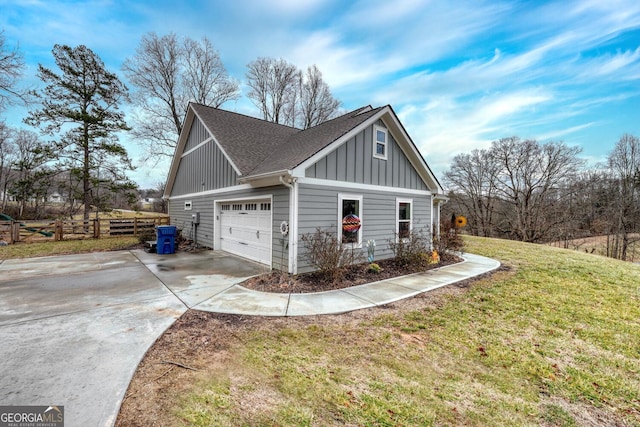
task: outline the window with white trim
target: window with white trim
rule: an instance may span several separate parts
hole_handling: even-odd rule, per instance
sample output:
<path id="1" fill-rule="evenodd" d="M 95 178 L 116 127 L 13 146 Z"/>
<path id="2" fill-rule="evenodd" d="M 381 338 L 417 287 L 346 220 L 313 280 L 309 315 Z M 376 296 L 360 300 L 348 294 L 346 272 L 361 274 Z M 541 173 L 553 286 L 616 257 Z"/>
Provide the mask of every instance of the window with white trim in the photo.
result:
<path id="1" fill-rule="evenodd" d="M 387 148 L 388 132 L 386 128 L 378 126 L 374 126 L 373 131 L 373 157 L 385 160 L 387 159 Z"/>
<path id="2" fill-rule="evenodd" d="M 399 238 L 409 238 L 412 228 L 412 199 L 397 199 L 397 220 L 396 231 Z"/>
<path id="3" fill-rule="evenodd" d="M 354 247 L 361 247 L 362 241 L 362 196 L 358 195 L 354 195 L 338 194 L 338 235 L 341 242 L 346 244 L 350 244 Z"/>

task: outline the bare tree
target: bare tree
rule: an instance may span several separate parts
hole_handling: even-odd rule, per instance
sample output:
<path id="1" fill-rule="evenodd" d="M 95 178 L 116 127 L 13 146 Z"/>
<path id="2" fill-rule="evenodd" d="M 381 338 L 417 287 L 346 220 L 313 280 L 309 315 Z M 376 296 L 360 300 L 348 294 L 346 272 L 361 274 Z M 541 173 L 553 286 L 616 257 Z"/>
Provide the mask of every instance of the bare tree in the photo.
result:
<path id="1" fill-rule="evenodd" d="M 4 122 L 0 122 L 0 192 L 2 196 L 2 199 L 0 211 L 6 211 L 8 195 L 8 189 L 11 182 L 11 176 L 13 172 L 11 167 L 15 160 L 15 156 L 16 150 L 14 137 L 16 132 L 8 126 Z"/>
<path id="2" fill-rule="evenodd" d="M 26 91 L 22 91 L 16 87 L 23 73 L 25 66 L 24 59 L 22 54 L 17 47 L 11 49 L 7 44 L 3 29 L 0 33 L 0 111 L 17 100 L 25 101 L 26 95 Z"/>
<path id="3" fill-rule="evenodd" d="M 16 155 L 12 166 L 16 174 L 15 179 L 12 180 L 9 190 L 19 203 L 19 208 L 18 217 L 22 219 L 28 202 L 32 202 L 36 207 L 38 202 L 47 193 L 49 182 L 48 176 L 50 171 L 43 167 L 49 159 L 44 153 L 43 147 L 37 133 L 25 129 L 21 129 L 15 132 L 15 139 Z"/>
<path id="4" fill-rule="evenodd" d="M 262 113 L 263 119 L 276 123 L 291 125 L 295 124 L 297 112 L 297 102 L 301 78 L 301 73 L 296 66 L 283 59 L 262 57 L 248 64 L 247 83 L 250 88 L 249 97 Z"/>
<path id="5" fill-rule="evenodd" d="M 496 190 L 496 179 L 499 169 L 498 164 L 493 162 L 488 151 L 475 149 L 469 154 L 460 154 L 454 157 L 451 168 L 444 175 L 446 184 L 455 190 L 451 201 L 462 206 L 464 211 L 457 214 L 464 213 L 468 216 L 468 223 L 473 234 L 487 237 L 491 236 L 495 226 L 494 219 L 497 203 Z"/>
<path id="6" fill-rule="evenodd" d="M 640 173 L 640 138 L 625 133 L 620 139 L 608 157 L 607 164 L 612 177 L 610 193 L 613 197 L 610 208 L 611 239 L 608 246 L 608 255 L 626 261 L 630 245 L 640 240 L 634 233 L 640 232 L 640 188 L 637 178 Z"/>
<path id="7" fill-rule="evenodd" d="M 309 66 L 304 75 L 296 66 L 283 59 L 262 57 L 248 64 L 247 83 L 250 88 L 248 96 L 260 111 L 264 120 L 305 129 L 319 124 L 335 116 L 340 105 L 339 101 L 333 97 L 329 88 L 322 78 L 322 74 L 316 65 Z"/>
<path id="8" fill-rule="evenodd" d="M 557 225 L 567 221 L 562 215 L 562 210 L 557 208 L 562 206 L 561 200 L 570 194 L 566 191 L 568 184 L 585 163 L 578 156 L 581 151 L 580 147 L 570 147 L 563 143 L 555 142 L 540 144 L 534 140 L 521 140 L 517 137 L 511 137 L 492 142 L 491 157 L 499 168 L 499 172 L 496 176 L 497 193 L 507 204 L 508 211 L 504 212 L 511 232 L 516 239 L 528 242 L 543 241 Z"/>
<path id="9" fill-rule="evenodd" d="M 552 142 L 541 144 L 534 140 L 522 140 L 516 136 L 495 141 L 488 150 L 474 150 L 469 154 L 461 154 L 455 157 L 451 169 L 445 173 L 446 182 L 451 188 L 451 205 L 446 210 L 460 209 L 454 213 L 467 215 L 469 219 L 469 230 L 475 235 L 505 237 L 530 242 L 539 242 L 555 238 L 567 238 L 574 233 L 575 219 L 578 215 L 577 193 L 581 187 L 574 182 L 584 163 L 578 156 L 581 150 L 577 147 L 570 147 L 562 143 Z"/>
<path id="10" fill-rule="evenodd" d="M 184 48 L 184 70 L 182 78 L 184 86 L 190 99 L 199 103 L 217 108 L 228 101 L 239 99 L 239 83 L 229 76 L 218 53 L 210 42 L 205 36 L 200 43 L 186 37 L 183 42 Z"/>
<path id="11" fill-rule="evenodd" d="M 160 37 L 152 32 L 143 36 L 134 56 L 126 60 L 123 66 L 123 70 L 128 79 L 137 90 L 132 97 L 137 108 L 134 116 L 133 136 L 147 149 L 150 159 L 155 160 L 173 156 L 189 101 L 193 101 L 210 106 L 217 107 L 230 100 L 239 99 L 239 84 L 229 76 L 216 50 L 206 36 L 200 43 L 189 38 L 180 39 L 173 33 Z"/>
<path id="12" fill-rule="evenodd" d="M 305 129 L 319 124 L 333 117 L 337 112 L 340 106 L 340 101 L 334 98 L 327 83 L 322 78 L 322 74 L 315 64 L 307 68 L 304 82 L 302 83 L 300 100 L 302 120 L 302 127 Z"/>

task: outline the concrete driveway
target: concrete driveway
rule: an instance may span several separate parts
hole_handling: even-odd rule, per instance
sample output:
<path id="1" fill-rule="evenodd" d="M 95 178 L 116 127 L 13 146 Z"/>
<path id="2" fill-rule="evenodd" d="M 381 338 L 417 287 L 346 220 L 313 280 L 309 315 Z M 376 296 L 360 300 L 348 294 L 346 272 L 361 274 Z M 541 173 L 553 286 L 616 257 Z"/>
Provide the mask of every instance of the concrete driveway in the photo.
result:
<path id="1" fill-rule="evenodd" d="M 0 405 L 64 405 L 66 426 L 109 426 L 114 424 L 121 403 L 133 373 L 150 345 L 189 307 L 196 305 L 217 292 L 220 286 L 225 286 L 261 272 L 264 267 L 230 256 L 207 251 L 196 254 L 182 253 L 171 255 L 148 254 L 143 251 L 121 251 L 3 261 L 0 265 L 0 393 Z"/>

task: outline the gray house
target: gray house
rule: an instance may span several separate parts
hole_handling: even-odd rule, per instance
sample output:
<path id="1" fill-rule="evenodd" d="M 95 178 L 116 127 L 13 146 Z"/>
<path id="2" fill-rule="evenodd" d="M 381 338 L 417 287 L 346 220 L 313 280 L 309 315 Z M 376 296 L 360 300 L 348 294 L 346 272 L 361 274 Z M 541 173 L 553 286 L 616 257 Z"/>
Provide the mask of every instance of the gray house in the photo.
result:
<path id="1" fill-rule="evenodd" d="M 192 103 L 189 107 L 171 166 L 164 197 L 168 199 L 171 223 L 181 229 L 183 236 L 195 239 L 198 244 L 235 254 L 293 274 L 310 271 L 301 236 L 315 231 L 317 227 L 334 231 L 343 242 L 366 253 L 367 240 L 376 240 L 376 259 L 392 257 L 387 240 L 419 228 L 431 231 L 433 225 L 439 223 L 440 205 L 446 198 L 440 185 L 390 106 L 361 108 L 306 130 L 289 127 L 231 112 Z"/>

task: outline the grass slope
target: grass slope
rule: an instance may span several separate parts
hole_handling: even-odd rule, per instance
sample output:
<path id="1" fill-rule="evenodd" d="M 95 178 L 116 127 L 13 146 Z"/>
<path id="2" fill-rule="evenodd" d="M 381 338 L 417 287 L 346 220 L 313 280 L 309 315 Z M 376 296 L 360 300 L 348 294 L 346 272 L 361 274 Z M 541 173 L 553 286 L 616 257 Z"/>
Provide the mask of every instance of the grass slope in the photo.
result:
<path id="1" fill-rule="evenodd" d="M 404 425 L 640 425 L 640 270 L 639 266 L 572 251 L 502 240 L 467 238 L 467 251 L 499 259 L 508 269 L 476 282 L 464 290 L 435 292 L 436 297 L 415 300 L 409 305 L 398 303 L 352 322 L 342 317 L 307 319 L 264 320 L 255 327 L 237 332 L 235 344 L 225 350 L 225 363 L 216 370 L 190 378 L 171 409 L 171 425 L 314 425 Z"/>

